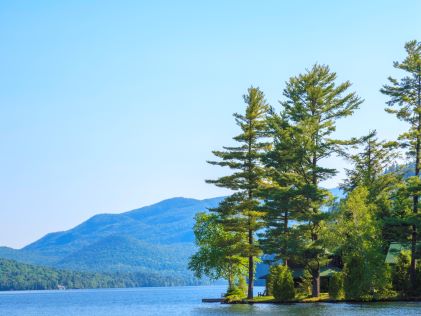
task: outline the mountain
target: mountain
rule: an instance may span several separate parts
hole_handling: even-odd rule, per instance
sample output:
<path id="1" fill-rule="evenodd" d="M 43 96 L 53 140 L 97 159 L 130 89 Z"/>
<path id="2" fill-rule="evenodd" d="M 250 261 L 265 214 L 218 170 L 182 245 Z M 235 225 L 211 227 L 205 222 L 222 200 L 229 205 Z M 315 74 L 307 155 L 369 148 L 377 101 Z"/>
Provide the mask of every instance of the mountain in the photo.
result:
<path id="1" fill-rule="evenodd" d="M 198 284 L 191 272 L 187 270 L 188 259 L 195 251 L 193 228 L 195 213 L 215 207 L 222 201 L 223 197 L 200 200 L 179 197 L 165 200 L 155 204 L 119 214 L 98 214 L 77 226 L 67 231 L 51 233 L 21 249 L 14 249 L 6 247 L 0 247 L 0 258 L 12 259 L 22 263 L 40 265 L 60 269 L 89 272 L 135 274 L 150 275 L 156 284 Z M 343 193 L 337 188 L 330 191 L 337 197 L 342 197 Z M 260 274 L 259 271 L 264 271 L 267 267 L 262 265 L 257 268 L 257 278 Z"/>
<path id="2" fill-rule="evenodd" d="M 195 248 L 192 228 L 194 224 L 194 215 L 200 211 L 205 211 L 209 208 L 217 206 L 223 197 L 211 198 L 213 199 L 200 200 L 184 198 L 172 198 L 155 204 L 119 214 L 98 214 L 77 226 L 67 231 L 51 233 L 19 250 L 6 247 L 0 247 L 0 257 L 11 259 L 21 262 L 48 266 L 56 268 L 83 271 L 112 272 L 130 272 L 155 273 L 166 276 L 173 276 L 194 282 L 192 275 L 187 269 L 188 258 L 193 254 Z"/>

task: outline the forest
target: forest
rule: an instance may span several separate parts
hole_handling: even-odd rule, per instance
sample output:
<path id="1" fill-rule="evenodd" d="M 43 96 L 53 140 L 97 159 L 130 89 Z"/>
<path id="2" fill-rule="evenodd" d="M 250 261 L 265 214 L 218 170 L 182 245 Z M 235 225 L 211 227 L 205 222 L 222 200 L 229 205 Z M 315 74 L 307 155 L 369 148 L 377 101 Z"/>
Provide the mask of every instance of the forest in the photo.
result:
<path id="1" fill-rule="evenodd" d="M 156 273 L 108 273 L 86 272 L 75 271 L 58 269 L 21 263 L 11 260 L 0 258 L 0 291 L 23 290 L 55 290 L 61 287 L 66 289 L 103 288 L 118 288 L 148 286 L 165 286 L 184 285 L 189 284 L 184 279 L 175 277 L 163 276 Z"/>
<path id="2" fill-rule="evenodd" d="M 234 144 L 212 152 L 216 159 L 209 164 L 226 168 L 231 171 L 224 176 L 206 182 L 233 191 L 219 205 L 208 212 L 197 214 L 194 230 L 198 251 L 190 258 L 189 267 L 198 278 L 223 279 L 228 280 L 227 301 L 253 300 L 256 263 L 264 261 L 271 265 L 266 280 L 266 298 L 276 301 L 296 301 L 310 298 L 319 299 L 362 301 L 421 298 L 421 268 L 418 232 L 421 225 L 420 209 L 421 181 L 420 177 L 421 125 L 421 42 L 414 40 L 405 44 L 405 59 L 393 63 L 393 67 L 401 74 L 400 78 L 387 77 L 383 86 L 377 88 L 387 99 L 385 110 L 407 126 L 407 131 L 391 140 L 379 139 L 376 131 L 367 126 L 354 126 L 354 133 L 365 136 L 336 139 L 338 121 L 354 114 L 365 101 L 352 88 L 350 81 L 338 82 L 336 73 L 326 65 L 316 64 L 286 81 L 278 107 L 269 105 L 261 88 L 250 87 L 244 96 L 245 110 L 242 114 L 234 113 L 234 119 L 241 132 L 233 138 Z M 346 159 L 350 166 L 345 171 L 345 179 L 339 184 L 344 197 L 336 198 L 321 184 L 336 175 L 339 171 L 327 163 L 328 159 Z"/>

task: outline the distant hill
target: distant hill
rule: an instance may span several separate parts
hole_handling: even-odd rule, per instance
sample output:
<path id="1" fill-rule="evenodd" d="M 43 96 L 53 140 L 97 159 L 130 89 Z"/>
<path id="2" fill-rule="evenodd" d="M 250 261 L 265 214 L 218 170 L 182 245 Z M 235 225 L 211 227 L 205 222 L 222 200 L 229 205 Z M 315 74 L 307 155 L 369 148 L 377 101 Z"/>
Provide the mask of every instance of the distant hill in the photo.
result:
<path id="1" fill-rule="evenodd" d="M 166 285 L 182 285 L 186 283 L 181 279 L 174 277 L 163 277 L 159 274 L 141 273 L 130 273 L 120 274 L 68 271 L 21 263 L 11 260 L 0 258 L 0 291 L 15 290 L 43 290 L 58 289 L 60 286 L 69 289 L 98 288 L 112 288 L 149 286 Z"/>
<path id="2" fill-rule="evenodd" d="M 196 282 L 187 268 L 188 259 L 194 252 L 194 236 L 192 231 L 195 213 L 217 206 L 223 197 L 211 198 L 213 199 L 200 200 L 184 198 L 174 198 L 162 201 L 158 203 L 120 214 L 102 214 L 96 215 L 68 231 L 51 233 L 19 250 L 6 247 L 0 247 L 0 257 L 11 259 L 21 262 L 82 271 L 110 272 L 129 272 L 156 273 L 163 276 L 172 276 L 186 280 L 192 284 Z"/>

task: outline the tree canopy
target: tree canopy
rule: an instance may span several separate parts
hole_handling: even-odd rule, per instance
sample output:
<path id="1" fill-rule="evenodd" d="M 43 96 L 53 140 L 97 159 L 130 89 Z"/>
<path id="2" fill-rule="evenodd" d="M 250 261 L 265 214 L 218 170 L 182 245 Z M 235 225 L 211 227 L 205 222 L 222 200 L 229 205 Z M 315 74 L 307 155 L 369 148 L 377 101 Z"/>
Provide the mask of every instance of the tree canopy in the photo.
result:
<path id="1" fill-rule="evenodd" d="M 262 253 L 269 255 L 271 267 L 266 288 L 279 300 L 291 300 L 296 293 L 306 293 L 310 280 L 312 297 L 319 297 L 321 287 L 321 271 L 337 271 L 324 275 L 332 279 L 329 290 L 334 299 L 368 300 L 421 294 L 418 283 L 421 278 L 421 270 L 415 266 L 419 256 L 416 250 L 417 230 L 421 223 L 418 211 L 421 192 L 420 166 L 421 130 L 421 42 L 411 41 L 404 45 L 408 56 L 401 62 L 394 62 L 395 68 L 405 71 L 407 75 L 399 80 L 391 78 L 381 91 L 389 97 L 386 110 L 409 124 L 409 130 L 392 141 L 378 139 L 376 131 L 370 131 L 364 136 L 356 136 L 338 140 L 336 132 L 338 121 L 354 114 L 364 101 L 351 88 L 350 81 L 338 82 L 336 73 L 327 66 L 316 64 L 301 74 L 289 78 L 285 85 L 278 109 L 268 105 L 261 89 L 251 87 L 243 98 L 246 104 L 245 114 L 233 114 L 241 132 L 234 140 L 238 146 L 223 147 L 223 151 L 212 151 L 220 159 L 209 163 L 229 168 L 233 173 L 207 182 L 232 190 L 232 194 L 208 215 L 200 213 L 196 219 L 195 233 L 199 250 L 192 258 L 191 267 L 200 276 L 228 279 L 231 286 L 235 277 L 245 276 L 244 259 L 248 260 L 248 299 L 252 298 L 255 261 Z M 350 163 L 340 187 L 344 195 L 337 200 L 322 184 L 340 171 L 325 162 L 327 158 L 345 159 Z M 398 266 L 384 262 L 390 242 L 410 240 L 412 245 L 410 254 L 401 253 Z M 401 166 L 403 154 L 412 160 Z M 293 277 L 302 290 L 295 292 Z"/>

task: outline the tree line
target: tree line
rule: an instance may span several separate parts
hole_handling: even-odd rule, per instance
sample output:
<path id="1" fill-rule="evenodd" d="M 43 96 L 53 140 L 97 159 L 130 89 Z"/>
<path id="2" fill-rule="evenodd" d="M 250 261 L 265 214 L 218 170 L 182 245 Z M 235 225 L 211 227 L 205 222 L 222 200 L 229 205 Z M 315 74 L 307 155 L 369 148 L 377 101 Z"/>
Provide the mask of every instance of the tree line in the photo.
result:
<path id="1" fill-rule="evenodd" d="M 4 259 L 0 258 L 0 291 L 19 290 L 46 290 L 57 289 L 62 286 L 68 289 L 101 288 L 119 288 L 149 286 L 165 286 L 188 285 L 195 284 L 190 281 L 180 277 L 165 276 L 154 273 L 107 273 L 85 272 L 55 269 L 47 267 L 32 265 L 17 262 L 13 260 Z"/>
<path id="2" fill-rule="evenodd" d="M 332 284 L 339 284 L 348 299 L 372 298 L 383 293 L 409 295 L 420 294 L 421 271 L 416 262 L 420 258 L 417 246 L 417 227 L 421 227 L 419 212 L 419 197 L 421 193 L 420 166 L 421 136 L 421 42 L 414 40 L 405 44 L 406 56 L 403 61 L 393 63 L 394 68 L 403 71 L 400 80 L 390 77 L 380 92 L 388 97 L 385 110 L 407 124 L 408 130 L 391 141 L 379 140 L 375 130 L 367 130 L 365 136 L 346 139 L 335 139 L 338 121 L 354 114 L 364 101 L 351 88 L 350 81 L 338 82 L 336 73 L 326 65 L 316 64 L 301 74 L 289 78 L 284 87 L 279 107 L 269 105 L 262 90 L 251 86 L 244 96 L 245 110 L 243 114 L 233 114 L 241 133 L 233 138 L 235 144 L 212 152 L 217 159 L 208 163 L 230 169 L 230 174 L 206 182 L 229 189 L 234 192 L 208 213 L 197 213 L 194 230 L 199 251 L 190 258 L 189 268 L 199 277 L 206 276 L 213 279 L 226 278 L 229 283 L 229 291 L 247 278 L 247 298 L 252 299 L 256 263 L 263 254 L 272 255 L 272 262 L 288 267 L 303 267 L 307 275 L 312 297 L 320 297 L 320 270 L 334 261 L 343 270 L 331 278 Z M 334 159 L 347 158 L 351 167 L 345 170 L 346 176 L 340 186 L 345 196 L 338 201 L 321 183 L 337 175 L 338 170 L 328 164 L 326 158 Z M 399 264 L 394 268 L 384 262 L 390 242 L 410 243 L 410 251 L 399 254 Z M 397 277 L 397 270 L 406 272 Z M 284 269 L 275 270 L 284 275 Z"/>

